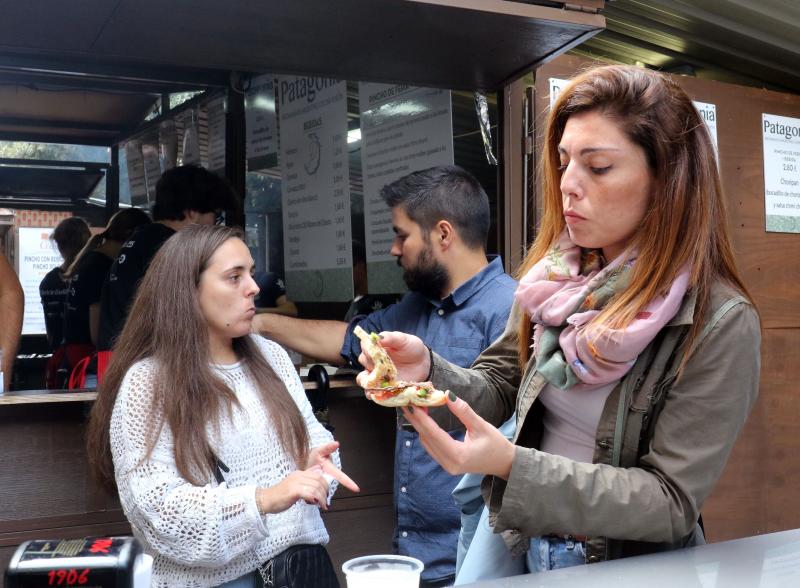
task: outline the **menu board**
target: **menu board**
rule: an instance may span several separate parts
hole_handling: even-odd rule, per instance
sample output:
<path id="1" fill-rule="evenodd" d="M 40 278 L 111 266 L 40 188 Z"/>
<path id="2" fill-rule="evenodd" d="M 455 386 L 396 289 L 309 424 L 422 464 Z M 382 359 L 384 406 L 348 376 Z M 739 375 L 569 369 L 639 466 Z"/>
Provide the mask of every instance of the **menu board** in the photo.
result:
<path id="1" fill-rule="evenodd" d="M 359 83 L 359 94 L 361 129 L 361 147 L 366 250 L 369 290 L 371 294 L 397 293 L 405 291 L 401 270 L 389 252 L 394 238 L 390 211 L 380 196 L 382 187 L 412 172 L 436 166 L 454 164 L 451 98 L 448 90 L 399 85 Z"/>
<path id="2" fill-rule="evenodd" d="M 44 315 L 39 290 L 39 286 L 42 280 L 49 271 L 61 265 L 63 261 L 55 242 L 49 240 L 54 228 L 41 228 L 19 227 L 18 232 L 18 276 L 24 292 L 25 301 L 22 334 L 41 334 L 46 333 Z"/>
<path id="3" fill-rule="evenodd" d="M 148 202 L 144 163 L 140 142 L 136 140 L 130 140 L 125 145 L 125 151 L 131 202 L 132 206 L 146 206 Z"/>
<path id="4" fill-rule="evenodd" d="M 158 135 L 154 134 L 142 139 L 141 144 L 141 152 L 143 160 L 146 181 L 148 200 L 151 202 L 155 200 L 156 185 L 161 175 L 161 167 Z"/>
<path id="5" fill-rule="evenodd" d="M 800 233 L 800 119 L 762 113 L 762 122 L 766 219 L 766 231 L 771 232 Z"/>
<path id="6" fill-rule="evenodd" d="M 206 107 L 208 126 L 208 170 L 224 175 L 225 166 L 226 128 L 226 112 L 225 97 L 220 97 L 206 102 Z"/>
<path id="7" fill-rule="evenodd" d="M 249 171 L 271 168 L 277 166 L 277 131 L 275 101 L 274 77 L 270 74 L 252 78 L 245 96 L 246 138 L 246 146 Z"/>
<path id="8" fill-rule="evenodd" d="M 353 298 L 350 197 L 347 140 L 347 103 L 346 82 L 328 78 L 287 76 L 278 78 L 280 106 L 280 159 L 282 175 L 282 194 L 285 280 L 288 298 L 300 301 L 347 301 Z"/>

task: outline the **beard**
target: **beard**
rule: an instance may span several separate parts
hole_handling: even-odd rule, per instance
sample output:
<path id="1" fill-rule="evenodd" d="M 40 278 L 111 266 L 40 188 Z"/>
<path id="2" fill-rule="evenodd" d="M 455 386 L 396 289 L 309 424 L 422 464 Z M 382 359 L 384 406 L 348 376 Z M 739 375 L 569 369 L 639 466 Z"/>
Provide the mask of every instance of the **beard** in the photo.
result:
<path id="1" fill-rule="evenodd" d="M 403 279 L 409 290 L 416 292 L 435 300 L 441 300 L 443 292 L 449 282 L 449 274 L 446 268 L 433 257 L 430 248 L 425 248 L 420 253 L 415 267 L 404 268 Z M 396 261 L 401 267 L 400 258 Z"/>

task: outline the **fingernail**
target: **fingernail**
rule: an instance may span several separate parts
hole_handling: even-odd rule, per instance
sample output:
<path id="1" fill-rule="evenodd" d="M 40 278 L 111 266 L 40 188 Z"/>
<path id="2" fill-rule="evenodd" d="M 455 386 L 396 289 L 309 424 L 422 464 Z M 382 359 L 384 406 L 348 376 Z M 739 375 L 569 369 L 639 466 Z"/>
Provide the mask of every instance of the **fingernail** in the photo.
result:
<path id="1" fill-rule="evenodd" d="M 414 410 L 413 406 L 409 404 L 407 407 L 408 411 L 413 414 Z"/>
<path id="2" fill-rule="evenodd" d="M 450 402 L 454 402 L 457 401 L 458 398 L 457 397 L 452 391 L 448 391 L 448 397 Z"/>

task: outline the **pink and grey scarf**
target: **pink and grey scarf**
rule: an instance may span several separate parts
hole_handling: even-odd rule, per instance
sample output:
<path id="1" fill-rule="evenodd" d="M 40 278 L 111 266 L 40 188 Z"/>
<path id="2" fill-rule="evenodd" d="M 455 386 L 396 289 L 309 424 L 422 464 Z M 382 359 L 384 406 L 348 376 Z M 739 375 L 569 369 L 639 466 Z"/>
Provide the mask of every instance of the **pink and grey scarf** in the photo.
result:
<path id="1" fill-rule="evenodd" d="M 565 230 L 545 257 L 535 264 L 520 281 L 515 297 L 518 303 L 531 318 L 534 328 L 533 352 L 536 359 L 536 369 L 554 386 L 563 389 L 582 384 L 594 386 L 613 382 L 624 376 L 631 368 L 639 355 L 656 335 L 677 313 L 688 287 L 689 272 L 685 269 L 675 278 L 667 293 L 656 298 L 623 330 L 588 324 L 616 294 L 627 286 L 637 254 L 636 250 L 628 250 L 603 267 L 599 251 L 582 249 L 573 243 Z"/>

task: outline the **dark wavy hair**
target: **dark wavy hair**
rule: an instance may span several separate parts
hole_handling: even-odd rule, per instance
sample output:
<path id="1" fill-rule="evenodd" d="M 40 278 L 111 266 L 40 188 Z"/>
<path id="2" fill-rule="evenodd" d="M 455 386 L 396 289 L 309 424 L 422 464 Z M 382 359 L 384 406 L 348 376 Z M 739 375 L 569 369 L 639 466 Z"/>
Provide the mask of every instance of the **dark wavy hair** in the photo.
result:
<path id="1" fill-rule="evenodd" d="M 216 250 L 229 239 L 243 239 L 240 228 L 191 225 L 169 238 L 155 256 L 137 292 L 127 321 L 115 346 L 112 359 L 98 391 L 98 396 L 90 415 L 87 436 L 87 447 L 91 466 L 98 479 L 110 487 L 114 486 L 114 473 L 110 445 L 110 420 L 121 383 L 133 364 L 147 358 L 154 360 L 156 372 L 153 376 L 153 398 L 147 414 L 148 448 L 145 460 L 149 457 L 164 425 L 168 427 L 174 438 L 175 461 L 180 475 L 193 484 L 203 485 L 202 475 L 211 476 L 217 464 L 214 450 L 207 436 L 206 425 L 217 426 L 224 410 L 229 414 L 238 401 L 230 388 L 211 368 L 207 323 L 200 309 L 198 290 L 200 279 Z M 234 349 L 259 392 L 283 448 L 299 467 L 303 468 L 308 458 L 309 436 L 304 419 L 281 379 L 276 375 L 250 334 L 233 340 Z"/>

